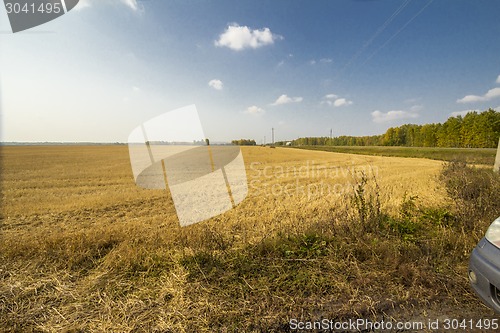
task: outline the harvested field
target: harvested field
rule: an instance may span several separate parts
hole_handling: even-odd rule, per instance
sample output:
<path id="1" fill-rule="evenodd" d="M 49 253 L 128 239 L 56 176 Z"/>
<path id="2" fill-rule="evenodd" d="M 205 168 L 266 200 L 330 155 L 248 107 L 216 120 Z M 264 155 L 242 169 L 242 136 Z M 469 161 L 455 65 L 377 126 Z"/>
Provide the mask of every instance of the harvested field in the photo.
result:
<path id="1" fill-rule="evenodd" d="M 0 232 L 0 327 L 2 331 L 160 331 L 164 332 L 223 331 L 233 332 L 288 331 L 290 319 L 317 320 L 324 318 L 342 320 L 361 318 L 412 321 L 495 318 L 494 314 L 478 300 L 469 287 L 466 273 L 469 254 L 488 226 L 488 221 L 479 221 L 472 231 L 453 223 L 454 209 L 439 178 L 444 162 L 424 159 L 370 156 L 279 148 L 242 147 L 249 187 L 248 197 L 234 209 L 211 219 L 185 228 L 180 227 L 168 191 L 140 189 L 134 184 L 126 146 L 9 146 L 1 148 L 2 173 Z"/>

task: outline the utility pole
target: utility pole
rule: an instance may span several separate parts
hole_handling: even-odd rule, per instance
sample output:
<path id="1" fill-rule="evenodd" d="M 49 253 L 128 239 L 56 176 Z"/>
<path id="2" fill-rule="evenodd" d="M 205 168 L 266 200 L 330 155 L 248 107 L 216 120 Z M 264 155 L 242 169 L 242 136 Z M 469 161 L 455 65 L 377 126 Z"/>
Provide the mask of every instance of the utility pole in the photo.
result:
<path id="1" fill-rule="evenodd" d="M 274 128 L 272 128 L 272 143 L 274 146 Z"/>
<path id="2" fill-rule="evenodd" d="M 264 136 L 264 145 L 266 145 L 266 136 Z"/>

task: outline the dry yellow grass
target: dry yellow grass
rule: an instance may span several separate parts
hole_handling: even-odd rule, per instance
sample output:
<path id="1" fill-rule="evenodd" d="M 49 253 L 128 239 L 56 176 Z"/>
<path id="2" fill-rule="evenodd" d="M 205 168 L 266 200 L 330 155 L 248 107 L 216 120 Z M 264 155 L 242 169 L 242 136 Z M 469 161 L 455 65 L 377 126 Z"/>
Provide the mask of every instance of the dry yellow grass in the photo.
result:
<path id="1" fill-rule="evenodd" d="M 107 226 L 116 222 L 141 223 L 152 226 L 167 226 L 176 230 L 178 222 L 173 204 L 166 191 L 141 189 L 134 184 L 126 146 L 33 146 L 29 147 L 4 147 L 2 151 L 4 168 L 2 186 L 4 195 L 2 208 L 4 232 L 18 232 L 25 233 L 33 229 L 41 229 L 50 234 L 56 232 L 85 230 Z M 291 216 L 287 220 L 293 224 L 299 219 L 322 219 L 338 204 L 345 204 L 345 200 L 352 192 L 355 181 L 352 175 L 363 171 L 369 176 L 375 176 L 380 187 L 383 205 L 393 208 L 400 203 L 405 194 L 418 196 L 424 203 L 439 204 L 444 201 L 444 192 L 437 184 L 437 178 L 442 162 L 432 160 L 340 154 L 316 151 L 277 149 L 261 147 L 243 147 L 249 185 L 248 198 L 235 209 L 214 219 L 223 221 L 224 226 L 233 225 L 246 229 L 258 239 L 270 229 L 284 223 L 283 215 Z"/>
<path id="2" fill-rule="evenodd" d="M 336 230 L 351 230 L 339 222 L 356 219 L 351 198 L 362 172 L 377 181 L 383 211 L 397 215 L 404 196 L 418 196 L 418 204 L 435 207 L 447 204 L 445 193 L 436 180 L 443 163 L 430 160 L 341 154 L 313 151 L 258 147 L 242 147 L 249 184 L 249 196 L 236 208 L 212 219 L 186 228 L 179 227 L 173 204 L 166 191 L 141 189 L 134 185 L 126 146 L 28 146 L 1 148 L 2 174 L 0 265 L 0 327 L 8 331 L 38 330 L 52 332 L 64 330 L 83 331 L 210 331 L 215 327 L 229 331 L 281 330 L 291 316 L 314 319 L 320 316 L 377 316 L 384 313 L 396 315 L 398 309 L 421 315 L 424 309 L 421 304 L 431 305 L 446 293 L 440 285 L 433 298 L 421 281 L 431 272 L 422 273 L 408 263 L 393 263 L 393 256 L 411 252 L 415 245 L 411 243 L 394 244 L 378 236 L 369 240 L 383 244 L 373 258 L 364 259 L 345 245 L 333 243 Z M 324 234 L 313 235 L 310 250 L 308 233 L 310 228 L 333 229 Z M 385 292 L 376 281 L 398 277 Z M 307 270 L 304 280 L 289 279 L 291 272 Z M 408 290 L 421 290 L 426 299 L 415 300 Z M 265 255 L 284 247 L 285 258 Z M 346 256 L 344 261 L 327 257 L 325 253 Z M 475 300 L 463 287 L 459 287 L 471 303 Z M 485 314 L 492 314 L 478 302 L 474 304 Z M 387 262 L 388 272 L 380 271 L 382 262 Z M 258 266 L 257 262 L 269 260 L 269 265 Z M 398 275 L 409 275 L 402 283 Z M 444 231 L 457 239 L 463 236 Z"/>

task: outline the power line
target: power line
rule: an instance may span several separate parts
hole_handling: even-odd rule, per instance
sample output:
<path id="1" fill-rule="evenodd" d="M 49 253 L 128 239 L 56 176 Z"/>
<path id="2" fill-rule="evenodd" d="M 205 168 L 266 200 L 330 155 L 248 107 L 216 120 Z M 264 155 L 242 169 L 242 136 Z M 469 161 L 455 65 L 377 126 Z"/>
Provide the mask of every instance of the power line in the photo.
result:
<path id="1" fill-rule="evenodd" d="M 408 21 L 393 35 L 383 44 L 365 60 L 361 65 L 362 66 L 364 65 L 371 59 L 381 50 L 395 38 L 407 27 L 410 23 L 424 11 L 434 0 L 430 0 L 430 1 Z"/>
<path id="2" fill-rule="evenodd" d="M 392 14 L 377 30 L 371 37 L 351 58 L 341 70 L 342 73 L 345 70 L 364 52 L 373 42 L 401 12 L 412 0 L 405 0 Z"/>

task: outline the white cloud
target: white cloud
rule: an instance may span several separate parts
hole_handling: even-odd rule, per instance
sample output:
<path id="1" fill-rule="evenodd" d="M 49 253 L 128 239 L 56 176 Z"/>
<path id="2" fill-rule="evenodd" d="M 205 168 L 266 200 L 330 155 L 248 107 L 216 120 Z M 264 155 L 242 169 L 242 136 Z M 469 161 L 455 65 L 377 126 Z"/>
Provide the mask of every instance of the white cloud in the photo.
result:
<path id="1" fill-rule="evenodd" d="M 457 103 L 464 103 L 481 102 L 488 101 L 495 98 L 500 97 L 500 88 L 494 88 L 492 89 L 491 89 L 485 94 L 481 96 L 475 95 L 468 95 L 462 98 L 457 100 Z"/>
<path id="2" fill-rule="evenodd" d="M 240 51 L 249 48 L 255 49 L 267 45 L 273 44 L 275 40 L 283 39 L 283 37 L 272 33 L 269 28 L 264 28 L 259 30 L 255 29 L 253 30 L 246 26 L 240 26 L 237 24 L 233 24 L 228 26 L 224 32 L 220 35 L 218 40 L 213 43 L 219 47 L 227 47 L 233 50 Z"/>
<path id="3" fill-rule="evenodd" d="M 324 100 L 320 103 L 322 104 L 326 104 L 330 106 L 337 107 L 348 106 L 353 104 L 353 102 L 344 98 L 339 97 L 338 95 L 332 94 L 328 94 L 324 96 Z"/>
<path id="4" fill-rule="evenodd" d="M 338 98 L 340 99 L 336 99 L 333 103 L 333 106 L 336 107 L 347 106 L 353 104 L 353 102 L 345 99 L 346 98 Z"/>
<path id="5" fill-rule="evenodd" d="M 141 90 L 139 87 L 135 86 L 133 86 L 132 89 L 134 92 L 140 92 Z"/>
<path id="6" fill-rule="evenodd" d="M 217 90 L 222 90 L 223 88 L 223 84 L 221 80 L 215 79 L 213 79 L 208 82 L 208 84 L 209 86 Z"/>
<path id="7" fill-rule="evenodd" d="M 261 115 L 265 113 L 265 110 L 259 107 L 254 105 L 247 108 L 244 112 L 245 113 L 253 115 Z"/>
<path id="8" fill-rule="evenodd" d="M 270 105 L 274 105 L 273 106 L 286 104 L 291 103 L 295 103 L 302 102 L 303 98 L 301 97 L 290 97 L 285 94 L 284 94 L 280 96 L 279 96 L 275 102 Z"/>
<path id="9" fill-rule="evenodd" d="M 495 82 L 500 84 L 500 76 L 499 74 L 496 80 L 497 81 Z"/>
<path id="10" fill-rule="evenodd" d="M 310 60 L 309 63 L 311 65 L 315 65 L 316 63 L 317 62 L 313 59 L 314 60 Z"/>
<path id="11" fill-rule="evenodd" d="M 121 0 L 123 3 L 133 10 L 136 11 L 140 8 L 138 8 L 137 0 Z"/>
<path id="12" fill-rule="evenodd" d="M 80 10 L 91 7 L 95 4 L 104 3 L 110 3 L 117 2 L 117 0 L 80 0 L 74 10 Z M 137 0 L 118 0 L 118 1 L 134 11 L 141 11 L 143 10 L 142 6 L 139 6 Z"/>
<path id="13" fill-rule="evenodd" d="M 389 111 L 385 113 L 378 110 L 371 112 L 373 122 L 378 123 L 390 122 L 395 120 L 408 119 L 412 119 L 417 118 L 420 116 L 416 113 L 409 112 L 407 111 L 399 110 Z"/>
<path id="14" fill-rule="evenodd" d="M 449 114 L 453 117 L 462 116 L 462 117 L 466 115 L 467 113 L 474 112 L 473 110 L 464 110 L 462 111 L 458 111 L 452 112 Z"/>

